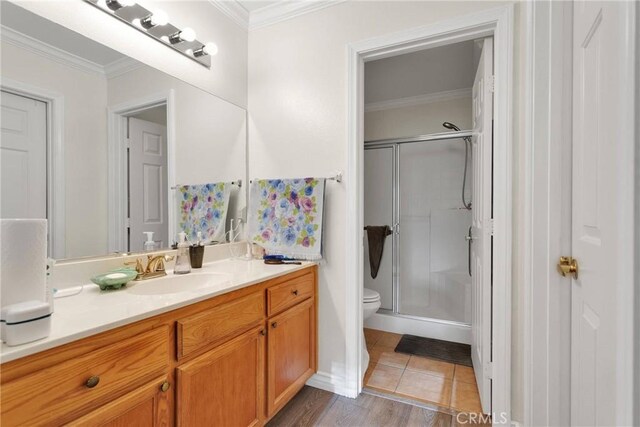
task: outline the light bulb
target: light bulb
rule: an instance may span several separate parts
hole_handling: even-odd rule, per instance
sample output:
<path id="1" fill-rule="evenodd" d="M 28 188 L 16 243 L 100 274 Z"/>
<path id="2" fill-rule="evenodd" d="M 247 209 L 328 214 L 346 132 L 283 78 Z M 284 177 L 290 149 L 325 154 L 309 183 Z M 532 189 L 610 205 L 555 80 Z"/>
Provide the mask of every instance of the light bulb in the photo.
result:
<path id="1" fill-rule="evenodd" d="M 204 52 L 205 53 L 211 56 L 216 55 L 218 52 L 218 48 L 216 44 L 212 42 L 208 42 L 202 48 Z"/>
<path id="2" fill-rule="evenodd" d="M 182 41 L 191 42 L 195 40 L 196 39 L 196 35 L 194 30 L 188 27 L 180 31 L 179 36 L 179 37 Z"/>
<path id="3" fill-rule="evenodd" d="M 158 10 L 153 13 L 151 17 L 151 21 L 154 26 L 160 26 L 168 24 L 169 18 L 167 14 L 167 13 L 161 10 Z"/>

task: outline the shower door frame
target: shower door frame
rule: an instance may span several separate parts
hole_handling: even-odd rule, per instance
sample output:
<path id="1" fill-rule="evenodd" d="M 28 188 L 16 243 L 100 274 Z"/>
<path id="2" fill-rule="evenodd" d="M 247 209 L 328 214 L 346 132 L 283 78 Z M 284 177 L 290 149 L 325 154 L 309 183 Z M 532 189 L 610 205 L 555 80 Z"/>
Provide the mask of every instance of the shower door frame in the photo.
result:
<path id="1" fill-rule="evenodd" d="M 435 322 L 443 324 L 464 327 L 470 327 L 471 323 L 408 314 L 400 312 L 400 279 L 399 275 L 401 230 L 402 226 L 400 219 L 400 187 L 401 183 L 400 174 L 400 145 L 418 143 L 437 142 L 456 139 L 461 139 L 474 135 L 471 130 L 443 132 L 411 137 L 396 138 L 365 141 L 363 150 L 392 149 L 393 156 L 392 167 L 392 175 L 393 179 L 392 188 L 392 291 L 392 310 L 382 308 L 377 311 L 380 313 L 415 320 Z"/>

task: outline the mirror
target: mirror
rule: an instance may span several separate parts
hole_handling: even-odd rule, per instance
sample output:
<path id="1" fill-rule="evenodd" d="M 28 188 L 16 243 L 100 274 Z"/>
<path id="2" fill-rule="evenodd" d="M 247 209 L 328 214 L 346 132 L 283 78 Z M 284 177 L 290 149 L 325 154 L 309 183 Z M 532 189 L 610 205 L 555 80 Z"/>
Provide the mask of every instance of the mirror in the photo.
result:
<path id="1" fill-rule="evenodd" d="M 177 240 L 177 233 L 184 228 L 192 242 L 200 229 L 206 242 L 225 242 L 229 237 L 232 221 L 235 229 L 246 207 L 246 110 L 146 65 L 7 1 L 1 1 L 1 68 L 2 134 L 0 138 L 0 218 L 47 218 L 49 222 L 49 256 L 58 259 L 102 256 L 106 254 L 168 248 Z M 150 240 L 145 233 L 154 232 Z"/>

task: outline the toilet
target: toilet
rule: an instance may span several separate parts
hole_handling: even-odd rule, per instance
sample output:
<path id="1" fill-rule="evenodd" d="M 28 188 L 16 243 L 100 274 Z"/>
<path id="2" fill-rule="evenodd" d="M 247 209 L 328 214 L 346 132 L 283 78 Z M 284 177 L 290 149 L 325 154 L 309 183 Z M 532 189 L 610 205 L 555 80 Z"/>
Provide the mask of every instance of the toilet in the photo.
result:
<path id="1" fill-rule="evenodd" d="M 363 322 L 370 318 L 373 314 L 377 312 L 381 305 L 380 294 L 373 290 L 364 287 L 363 292 Z M 362 354 L 362 368 L 361 375 L 363 378 L 368 366 L 370 358 L 366 346 L 366 342 L 364 336 L 364 330 L 363 332 L 362 343 L 363 347 Z"/>

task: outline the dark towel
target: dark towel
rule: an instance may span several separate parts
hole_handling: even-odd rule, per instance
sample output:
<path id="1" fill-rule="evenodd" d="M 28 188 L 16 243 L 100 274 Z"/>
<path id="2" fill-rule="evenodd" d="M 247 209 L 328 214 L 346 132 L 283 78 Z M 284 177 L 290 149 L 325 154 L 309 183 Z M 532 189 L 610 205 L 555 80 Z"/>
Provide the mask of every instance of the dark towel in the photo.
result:
<path id="1" fill-rule="evenodd" d="M 367 231 L 369 250 L 369 257 L 371 273 L 372 278 L 376 278 L 379 270 L 380 264 L 382 258 L 384 245 L 386 237 L 391 234 L 390 226 L 386 225 L 384 226 L 366 226 L 365 229 Z"/>

